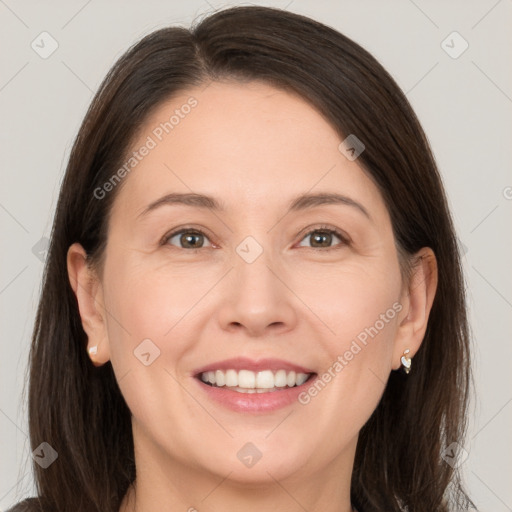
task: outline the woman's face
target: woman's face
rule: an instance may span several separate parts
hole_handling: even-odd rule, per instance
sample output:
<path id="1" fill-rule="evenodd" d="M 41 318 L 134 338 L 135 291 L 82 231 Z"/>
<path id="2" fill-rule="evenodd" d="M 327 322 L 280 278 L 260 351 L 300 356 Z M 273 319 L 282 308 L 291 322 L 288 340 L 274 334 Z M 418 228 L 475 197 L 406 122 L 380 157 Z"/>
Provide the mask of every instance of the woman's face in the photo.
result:
<path id="1" fill-rule="evenodd" d="M 339 149 L 341 140 L 322 116 L 302 99 L 257 81 L 245 84 L 215 82 L 206 87 L 190 89 L 155 110 L 143 126 L 129 154 L 134 158 L 118 176 L 123 182 L 112 211 L 102 280 L 98 287 L 97 303 L 103 305 L 104 337 L 94 335 L 99 343 L 98 358 L 110 359 L 122 393 L 131 411 L 137 456 L 151 456 L 157 464 L 192 469 L 246 483 L 313 473 L 353 457 L 358 433 L 377 406 L 391 370 L 399 367 L 404 345 L 399 343 L 400 325 L 408 310 L 407 297 L 403 297 L 400 269 L 389 216 L 381 194 L 358 164 Z M 97 193 L 99 199 L 118 185 L 114 180 Z M 282 387 L 302 382 L 299 373 L 306 373 L 310 380 L 295 388 Z M 252 391 L 227 389 L 224 380 Z M 322 194 L 343 196 L 340 200 L 323 201 Z M 215 388 L 202 382 L 200 372 L 205 380 L 215 378 Z"/>

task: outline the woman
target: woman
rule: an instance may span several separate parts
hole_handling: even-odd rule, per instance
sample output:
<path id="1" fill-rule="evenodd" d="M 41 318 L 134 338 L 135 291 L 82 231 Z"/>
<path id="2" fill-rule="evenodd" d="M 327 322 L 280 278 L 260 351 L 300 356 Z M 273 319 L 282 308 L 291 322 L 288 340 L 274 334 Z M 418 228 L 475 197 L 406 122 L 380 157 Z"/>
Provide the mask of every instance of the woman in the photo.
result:
<path id="1" fill-rule="evenodd" d="M 455 234 L 440 176 L 421 126 L 398 85 L 369 53 L 335 30 L 300 15 L 265 7 L 238 7 L 216 12 L 189 30 L 175 27 L 154 31 L 129 50 L 112 68 L 93 100 L 75 142 L 60 193 L 31 349 L 29 408 L 30 434 L 39 497 L 21 503 L 12 510 L 140 512 L 154 510 L 432 511 L 467 510 L 471 502 L 461 484 L 456 462 L 464 438 L 471 377 L 464 286 Z"/>

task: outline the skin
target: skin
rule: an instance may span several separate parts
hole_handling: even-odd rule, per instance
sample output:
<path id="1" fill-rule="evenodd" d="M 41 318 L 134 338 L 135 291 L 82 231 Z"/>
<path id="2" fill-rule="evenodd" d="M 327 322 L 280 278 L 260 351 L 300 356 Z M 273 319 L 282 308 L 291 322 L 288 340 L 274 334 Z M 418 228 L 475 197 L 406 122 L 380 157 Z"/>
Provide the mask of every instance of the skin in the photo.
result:
<path id="1" fill-rule="evenodd" d="M 303 99 L 261 83 L 216 82 L 189 90 L 161 105 L 146 122 L 131 150 L 139 149 L 153 130 L 193 95 L 199 103 L 125 178 L 110 217 L 106 257 L 101 278 L 86 265 L 84 249 L 77 243 L 68 249 L 68 271 L 90 347 L 98 346 L 97 353 L 91 356 L 96 366 L 111 361 L 123 395 L 131 411 L 137 469 L 136 494 L 129 489 L 120 512 L 163 510 L 203 511 L 238 510 L 350 512 L 350 479 L 359 432 L 378 404 L 391 371 L 399 368 L 404 349 L 412 359 L 423 339 L 437 283 L 436 260 L 430 248 L 423 249 L 410 283 L 403 283 L 390 218 L 380 192 L 356 161 L 350 161 L 337 149 L 341 139 L 320 114 Z M 266 414 L 239 414 L 210 401 L 193 379 L 193 371 L 211 362 L 238 356 L 282 358 L 322 374 L 349 348 L 353 339 L 397 302 L 403 307 L 306 406 L 298 403 Z M 299 193 L 338 192 L 364 205 L 371 218 L 348 205 L 323 205 L 286 215 L 287 203 Z M 224 212 L 184 205 L 164 206 L 137 218 L 151 202 L 170 192 L 209 194 L 227 205 Z M 206 233 L 196 242 L 201 249 L 192 252 L 179 235 L 159 246 L 163 236 L 189 225 Z M 133 351 L 147 337 L 159 348 L 161 355 L 146 367 L 134 356 Z M 252 236 L 264 250 L 250 265 L 235 250 L 246 236 Z M 240 462 L 236 453 L 249 441 L 264 455 L 251 469 Z M 314 236 L 323 223 L 340 230 L 352 240 L 348 244 L 335 237 L 319 245 Z"/>

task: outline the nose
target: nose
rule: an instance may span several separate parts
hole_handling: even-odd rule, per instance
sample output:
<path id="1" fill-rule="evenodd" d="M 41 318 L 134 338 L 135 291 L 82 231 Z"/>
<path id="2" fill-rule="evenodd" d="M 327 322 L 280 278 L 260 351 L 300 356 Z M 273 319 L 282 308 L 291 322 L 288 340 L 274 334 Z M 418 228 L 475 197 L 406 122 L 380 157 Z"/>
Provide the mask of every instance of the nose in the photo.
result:
<path id="1" fill-rule="evenodd" d="M 223 284 L 221 304 L 218 310 L 218 320 L 222 329 L 231 332 L 240 331 L 251 337 L 258 337 L 281 333 L 294 329 L 297 321 L 297 300 L 287 280 L 290 280 L 283 270 L 279 270 L 279 265 L 272 258 L 268 251 L 263 251 L 258 258 L 250 263 L 236 253 L 233 261 L 234 267 Z"/>

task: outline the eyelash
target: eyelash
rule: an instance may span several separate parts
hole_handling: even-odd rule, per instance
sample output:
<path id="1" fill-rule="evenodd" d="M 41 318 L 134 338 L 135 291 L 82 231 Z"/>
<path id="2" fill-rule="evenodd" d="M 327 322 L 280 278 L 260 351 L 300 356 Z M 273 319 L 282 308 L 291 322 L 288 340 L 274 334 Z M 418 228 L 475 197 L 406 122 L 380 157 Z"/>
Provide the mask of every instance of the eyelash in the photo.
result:
<path id="1" fill-rule="evenodd" d="M 325 252 L 339 249 L 345 246 L 351 245 L 349 237 L 337 229 L 326 225 L 321 225 L 305 233 L 300 240 L 300 242 L 309 236 L 316 232 L 321 232 L 325 234 L 329 234 L 334 235 L 340 239 L 341 243 L 336 246 L 323 248 L 307 247 L 305 249 L 319 250 Z M 168 244 L 169 240 L 175 236 L 181 234 L 190 233 L 203 235 L 209 239 L 208 235 L 202 231 L 202 230 L 190 227 L 184 227 L 165 235 L 162 239 L 160 243 L 162 246 Z M 209 247 L 191 248 L 182 248 L 173 246 L 174 248 L 181 249 L 191 252 L 196 252 L 207 248 Z"/>

